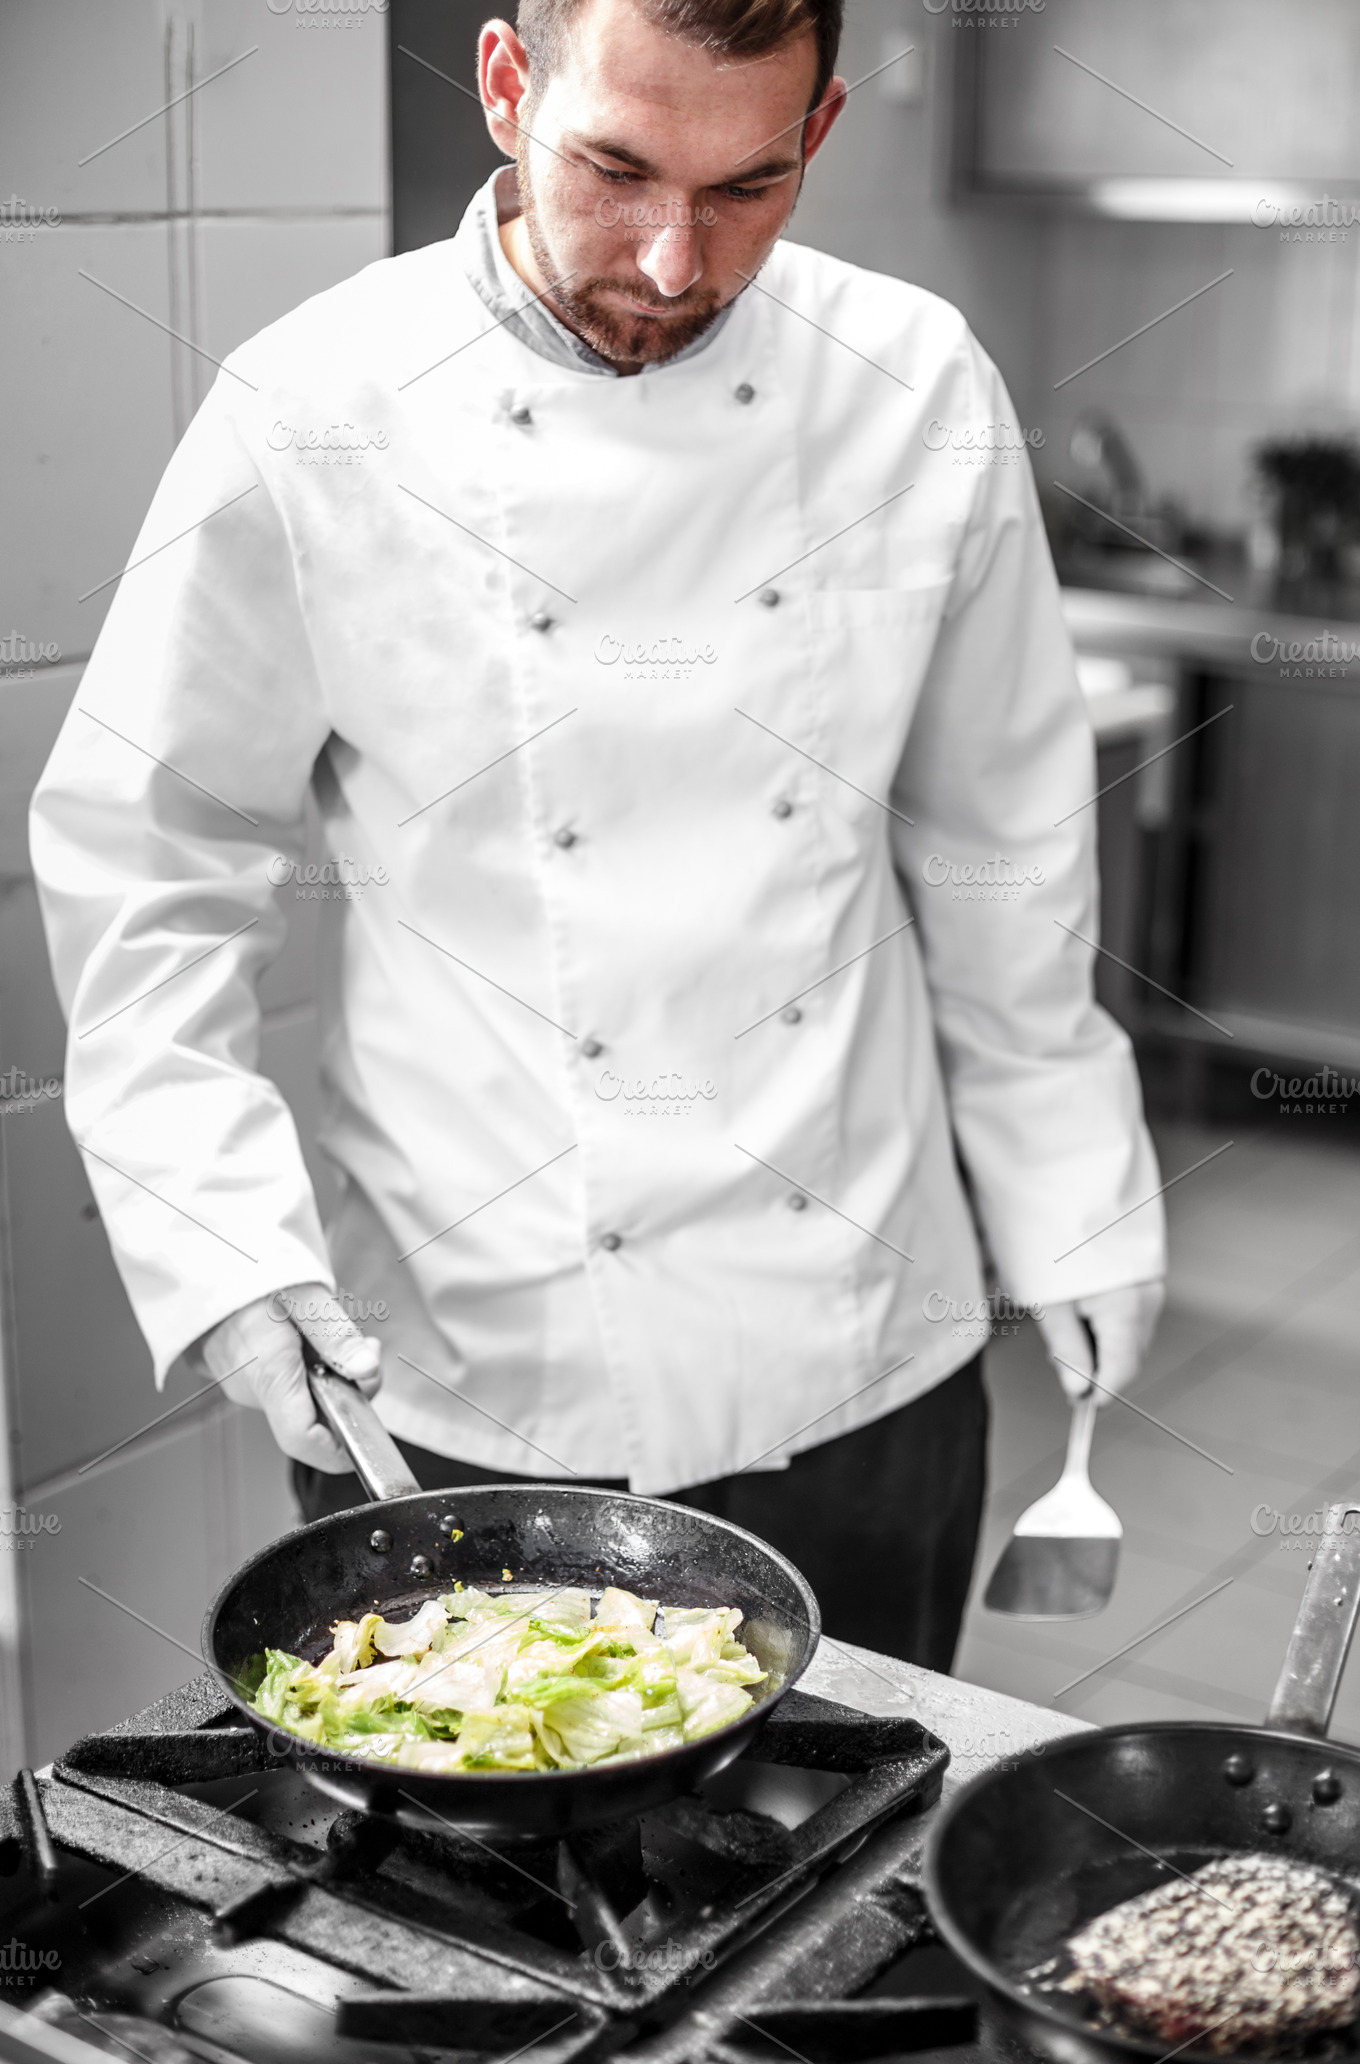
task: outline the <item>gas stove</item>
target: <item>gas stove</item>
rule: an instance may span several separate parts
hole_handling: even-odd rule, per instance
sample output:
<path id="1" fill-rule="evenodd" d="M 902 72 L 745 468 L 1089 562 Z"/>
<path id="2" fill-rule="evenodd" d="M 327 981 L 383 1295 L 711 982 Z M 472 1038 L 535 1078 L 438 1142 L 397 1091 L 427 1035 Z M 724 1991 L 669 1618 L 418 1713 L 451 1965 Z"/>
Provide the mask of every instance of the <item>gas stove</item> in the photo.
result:
<path id="1" fill-rule="evenodd" d="M 164 2064 L 505 2064 L 531 2052 L 539 2064 L 624 2057 L 632 2064 L 881 2058 L 946 2048 L 962 2064 L 1012 2047 L 979 2025 L 969 1979 L 934 1942 L 917 1883 L 921 1815 L 939 1796 L 949 1750 L 914 1718 L 879 1718 L 797 1690 L 787 1694 L 751 1750 L 692 1795 L 650 1813 L 553 1843 L 489 1844 L 451 1825 L 416 1829 L 338 1809 L 241 1723 L 206 1675 L 109 1732 L 82 1739 L 47 1775 L 20 1774 L 0 1815 L 0 2058 L 75 2063 L 106 2054 Z"/>

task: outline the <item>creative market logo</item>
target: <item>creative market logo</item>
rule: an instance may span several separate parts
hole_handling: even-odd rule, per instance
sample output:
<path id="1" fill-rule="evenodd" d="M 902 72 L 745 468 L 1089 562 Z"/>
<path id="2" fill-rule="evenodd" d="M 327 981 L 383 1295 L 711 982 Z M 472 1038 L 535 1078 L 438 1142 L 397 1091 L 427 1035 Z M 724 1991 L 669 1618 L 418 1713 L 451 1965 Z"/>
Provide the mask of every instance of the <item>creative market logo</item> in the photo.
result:
<path id="1" fill-rule="evenodd" d="M 60 1097 L 63 1085 L 60 1077 L 33 1078 L 14 1066 L 0 1075 L 0 1115 L 14 1115 L 30 1111 L 43 1102 Z"/>
<path id="2" fill-rule="evenodd" d="M 13 192 L 7 202 L 0 201 L 0 243 L 33 243 L 38 230 L 61 226 L 62 218 L 57 208 L 35 206 Z"/>
<path id="3" fill-rule="evenodd" d="M 696 206 L 671 200 L 657 203 L 627 202 L 615 196 L 606 196 L 597 201 L 594 211 L 594 220 L 599 227 L 611 229 L 622 227 L 628 231 L 627 241 L 650 242 L 671 228 L 712 227 L 717 223 L 717 211 L 710 205 Z"/>
<path id="4" fill-rule="evenodd" d="M 38 1949 L 12 1935 L 7 1943 L 0 1941 L 0 1982 L 9 1987 L 19 1987 L 36 1984 L 41 1975 L 56 1973 L 61 1967 L 61 1953 L 55 1948 Z"/>
<path id="5" fill-rule="evenodd" d="M 922 443 L 932 452 L 953 451 L 952 464 L 961 466 L 1017 465 L 1027 451 L 1041 449 L 1046 441 L 1042 428 L 1027 429 L 1011 422 L 993 421 L 983 423 L 952 424 L 933 417 L 922 433 Z"/>
<path id="6" fill-rule="evenodd" d="M 334 1321 L 333 1305 L 339 1305 L 346 1318 L 357 1325 L 388 1320 L 390 1308 L 384 1299 L 361 1298 L 344 1291 L 337 1291 L 333 1298 L 311 1299 L 304 1303 L 286 1291 L 281 1290 L 273 1293 L 267 1301 L 267 1311 L 271 1319 L 282 1322 L 327 1324 Z"/>
<path id="7" fill-rule="evenodd" d="M 282 855 L 274 856 L 267 870 L 267 878 L 274 887 L 283 887 L 291 881 L 295 884 L 295 900 L 358 900 L 369 885 L 387 886 L 391 878 L 382 863 L 367 863 L 340 853 L 322 862 L 299 862 Z"/>
<path id="8" fill-rule="evenodd" d="M 637 1973 L 672 1979 L 685 1976 L 697 1969 L 710 1970 L 716 1962 L 716 1952 L 710 1947 L 700 1948 L 670 1939 L 649 1945 L 603 1941 L 590 1950 L 578 1953 L 578 1961 L 602 1971 Z"/>
<path id="9" fill-rule="evenodd" d="M 626 1077 L 606 1068 L 596 1081 L 595 1094 L 603 1103 L 621 1103 L 625 1117 L 688 1117 L 698 1108 L 717 1097 L 717 1089 L 711 1078 L 694 1079 L 679 1071 L 668 1071 L 649 1077 Z"/>
<path id="10" fill-rule="evenodd" d="M 1002 28 L 1018 26 L 1018 17 L 1028 13 L 1041 13 L 1045 8 L 1046 0 L 922 0 L 926 13 L 937 16 L 952 13 L 955 28 Z"/>
<path id="11" fill-rule="evenodd" d="M 927 1293 L 922 1305 L 923 1315 L 931 1325 L 953 1321 L 953 1337 L 984 1339 L 1018 1334 L 1021 1322 L 1028 1317 L 1039 1321 L 1045 1316 L 1044 1307 L 1036 1305 L 1017 1305 L 1003 1293 L 996 1292 L 980 1299 L 955 1299 L 937 1290 Z"/>
<path id="12" fill-rule="evenodd" d="M 622 667 L 621 679 L 632 682 L 689 681 L 697 668 L 714 665 L 719 655 L 711 642 L 698 643 L 675 635 L 630 640 L 606 631 L 596 641 L 592 653 L 598 665 L 609 668 Z"/>
<path id="13" fill-rule="evenodd" d="M 1360 1078 L 1340 1076 L 1328 1063 L 1307 1077 L 1293 1076 L 1286 1078 L 1270 1067 L 1262 1066 L 1255 1070 L 1250 1081 L 1251 1095 L 1262 1102 L 1278 1098 L 1278 1111 L 1284 1116 L 1339 1116 L 1348 1114 L 1352 1100 L 1360 1095 Z"/>
<path id="14" fill-rule="evenodd" d="M 21 680 L 35 678 L 38 668 L 54 666 L 61 660 L 61 647 L 54 641 L 35 641 L 12 629 L 10 633 L 0 637 L 0 680 Z"/>
<path id="15" fill-rule="evenodd" d="M 1360 223 L 1360 204 L 1353 200 L 1338 200 L 1325 193 L 1316 199 L 1291 203 L 1262 198 L 1253 205 L 1251 220 L 1256 227 L 1276 228 L 1278 241 L 1293 244 L 1345 243 L 1349 229 Z"/>
<path id="16" fill-rule="evenodd" d="M 16 1550 L 31 1549 L 37 1540 L 45 1536 L 53 1536 L 61 1532 L 61 1520 L 55 1513 L 35 1513 L 20 1504 L 10 1507 L 0 1507 L 0 1550 Z"/>
<path id="17" fill-rule="evenodd" d="M 1259 1538 L 1277 1537 L 1281 1548 L 1314 1555 L 1318 1544 L 1322 1539 L 1360 1531 L 1360 1510 L 1322 1508 L 1306 1513 L 1287 1513 L 1262 1502 L 1253 1509 L 1250 1522 L 1252 1532 Z"/>
<path id="18" fill-rule="evenodd" d="M 302 429 L 278 419 L 268 433 L 267 442 L 270 449 L 279 453 L 294 450 L 296 464 L 333 466 L 362 464 L 368 451 L 387 451 L 390 441 L 386 431 L 357 430 L 350 422 Z"/>
<path id="19" fill-rule="evenodd" d="M 1345 678 L 1360 655 L 1360 641 L 1337 638 L 1330 629 L 1324 629 L 1309 638 L 1284 640 L 1267 631 L 1256 632 L 1249 644 L 1250 656 L 1256 664 L 1264 666 L 1276 665 L 1280 678 Z"/>
<path id="20" fill-rule="evenodd" d="M 266 0 L 268 11 L 275 16 L 294 14 L 297 26 L 304 28 L 342 29 L 358 26 L 368 13 L 387 14 L 390 0 Z"/>
<path id="21" fill-rule="evenodd" d="M 999 853 L 980 863 L 950 861 L 938 853 L 932 854 L 922 866 L 922 878 L 930 887 L 951 886 L 953 900 L 1006 902 L 1017 901 L 1023 888 L 1043 886 L 1047 878 L 1042 867 L 1017 868 L 1008 857 Z"/>

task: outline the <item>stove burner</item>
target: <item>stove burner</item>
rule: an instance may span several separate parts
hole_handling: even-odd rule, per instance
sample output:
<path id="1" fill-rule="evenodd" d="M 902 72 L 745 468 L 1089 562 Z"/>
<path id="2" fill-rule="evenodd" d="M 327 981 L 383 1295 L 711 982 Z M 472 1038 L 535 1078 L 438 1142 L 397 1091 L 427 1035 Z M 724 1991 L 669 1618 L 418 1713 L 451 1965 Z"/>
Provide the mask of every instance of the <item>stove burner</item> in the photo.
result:
<path id="1" fill-rule="evenodd" d="M 0 2056 L 43 2020 L 98 2053 L 223 2064 L 442 2064 L 532 2049 L 539 2064 L 622 2056 L 632 2064 L 676 2064 L 695 2057 L 875 2058 L 968 2043 L 976 2026 L 974 2001 L 870 1994 L 869 1989 L 932 1937 L 917 1885 L 918 1814 L 938 1797 L 949 1751 L 914 1720 L 873 1718 L 797 1691 L 788 1693 L 748 1752 L 688 1799 L 557 1842 L 491 1845 L 450 1825 L 418 1829 L 337 1809 L 224 1708 L 214 1679 L 205 1676 L 113 1730 L 78 1742 L 46 1780 L 22 1772 L 0 1813 L 0 1928 L 37 1959 L 37 1974 L 0 1967 Z"/>

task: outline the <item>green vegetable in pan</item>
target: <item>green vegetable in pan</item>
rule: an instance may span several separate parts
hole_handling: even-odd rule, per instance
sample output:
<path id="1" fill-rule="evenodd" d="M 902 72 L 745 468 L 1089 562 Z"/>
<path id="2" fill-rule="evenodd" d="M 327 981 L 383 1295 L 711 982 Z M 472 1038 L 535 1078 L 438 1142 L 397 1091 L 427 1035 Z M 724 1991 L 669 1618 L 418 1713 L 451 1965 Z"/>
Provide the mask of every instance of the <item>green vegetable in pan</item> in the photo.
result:
<path id="1" fill-rule="evenodd" d="M 593 1609 L 590 1592 L 574 1588 L 489 1594 L 473 1588 L 429 1600 L 410 1620 L 393 1624 L 374 1612 L 334 1625 L 332 1649 L 316 1664 L 272 1648 L 252 1704 L 263 1717 L 321 1747 L 428 1773 L 574 1769 L 668 1750 L 725 1726 L 745 1712 L 765 1674 L 735 1636 L 742 1615 L 737 1608 L 664 1608 L 610 1586 Z"/>

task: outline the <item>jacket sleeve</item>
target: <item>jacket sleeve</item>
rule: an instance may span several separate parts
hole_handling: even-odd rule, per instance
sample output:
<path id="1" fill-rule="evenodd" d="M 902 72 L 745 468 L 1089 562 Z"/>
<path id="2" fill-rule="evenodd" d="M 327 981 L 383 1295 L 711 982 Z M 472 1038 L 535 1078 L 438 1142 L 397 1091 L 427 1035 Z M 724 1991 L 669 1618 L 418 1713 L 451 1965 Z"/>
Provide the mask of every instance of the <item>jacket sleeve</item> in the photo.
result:
<path id="1" fill-rule="evenodd" d="M 1026 454 L 1013 449 L 980 466 L 942 623 L 894 787 L 893 802 L 913 823 L 893 819 L 895 858 L 919 927 L 956 1142 L 1003 1289 L 1022 1303 L 1050 1304 L 1160 1276 L 1165 1269 L 1165 1234 L 1157 1162 L 1143 1119 L 1139 1081 L 1127 1036 L 1093 1000 L 1092 975 L 1098 916 L 1094 750 Z M 1016 425 L 1015 413 L 995 368 L 971 340 L 973 426 Z"/>
<path id="2" fill-rule="evenodd" d="M 304 846 L 304 802 L 314 762 L 329 730 L 296 591 L 292 553 L 279 516 L 231 416 L 221 374 L 159 485 L 84 677 L 32 801 L 31 846 L 56 984 L 67 1019 L 66 1108 L 125 1286 L 161 1382 L 179 1353 L 220 1318 L 274 1289 L 302 1280 L 334 1281 L 292 1117 L 279 1089 L 259 1072 L 258 976 L 279 949 L 285 928 L 272 888 Z"/>

